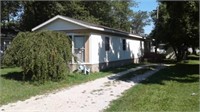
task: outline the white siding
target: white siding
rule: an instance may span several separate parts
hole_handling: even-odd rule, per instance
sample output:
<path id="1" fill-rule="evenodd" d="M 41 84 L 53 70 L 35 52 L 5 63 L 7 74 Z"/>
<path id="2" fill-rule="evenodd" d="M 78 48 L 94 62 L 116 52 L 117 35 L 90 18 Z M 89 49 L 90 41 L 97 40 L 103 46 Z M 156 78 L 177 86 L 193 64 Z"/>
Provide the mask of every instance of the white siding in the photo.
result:
<path id="1" fill-rule="evenodd" d="M 89 61 L 93 64 L 105 62 L 121 60 L 128 59 L 140 58 L 138 57 L 141 56 L 141 48 L 144 49 L 143 44 L 143 42 L 137 40 L 122 38 L 124 37 L 119 37 L 107 35 L 103 35 L 97 34 L 92 33 L 90 36 L 90 47 L 89 51 L 90 53 L 90 57 L 91 57 Z M 105 37 L 110 37 L 110 49 L 109 51 L 105 51 Z M 126 46 L 127 46 L 125 51 L 123 50 L 122 45 L 122 39 L 126 39 Z"/>
<path id="2" fill-rule="evenodd" d="M 82 29 L 86 29 L 84 27 L 71 23 L 60 19 L 56 19 L 56 20 L 48 24 L 40 29 L 41 30 L 69 30 Z"/>

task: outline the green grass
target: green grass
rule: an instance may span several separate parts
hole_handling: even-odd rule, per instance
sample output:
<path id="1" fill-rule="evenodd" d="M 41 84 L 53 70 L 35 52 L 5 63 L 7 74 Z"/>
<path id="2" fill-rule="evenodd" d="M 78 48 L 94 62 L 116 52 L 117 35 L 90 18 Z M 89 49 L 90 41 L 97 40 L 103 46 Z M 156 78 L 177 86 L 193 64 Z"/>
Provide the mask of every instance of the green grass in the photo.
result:
<path id="1" fill-rule="evenodd" d="M 110 111 L 143 111 L 199 111 L 199 99 L 200 95 L 199 88 L 199 60 L 189 60 L 188 63 L 179 63 L 175 65 L 168 67 L 164 69 L 151 76 L 144 81 L 127 91 L 126 91 L 122 97 L 116 100 L 111 103 L 110 108 L 106 109 L 105 111 L 109 112 Z M 192 93 L 196 93 L 193 96 Z"/>
<path id="2" fill-rule="evenodd" d="M 6 104 L 12 102 L 14 102 L 20 100 L 24 100 L 33 96 L 40 94 L 48 93 L 53 91 L 56 90 L 82 83 L 96 79 L 102 77 L 106 76 L 110 74 L 115 73 L 122 71 L 138 66 L 140 64 L 133 64 L 129 65 L 116 68 L 111 68 L 97 73 L 93 73 L 89 75 L 85 75 L 78 73 L 73 73 L 69 75 L 66 76 L 66 79 L 59 82 L 54 82 L 50 81 L 40 85 L 36 85 L 31 82 L 29 77 L 24 81 L 22 81 L 22 69 L 18 67 L 8 68 L 0 69 L 1 70 L 0 81 L 1 85 L 0 90 L 0 105 Z"/>

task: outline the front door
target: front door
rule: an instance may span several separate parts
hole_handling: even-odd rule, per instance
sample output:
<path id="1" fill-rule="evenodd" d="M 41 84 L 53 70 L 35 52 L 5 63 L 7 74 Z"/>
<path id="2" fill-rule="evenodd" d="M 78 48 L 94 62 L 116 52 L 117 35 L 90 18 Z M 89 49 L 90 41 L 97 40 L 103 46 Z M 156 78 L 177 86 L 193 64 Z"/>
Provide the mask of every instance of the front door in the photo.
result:
<path id="1" fill-rule="evenodd" d="M 84 62 L 85 62 L 85 36 L 74 36 L 74 51 L 76 58 L 77 56 L 77 61 Z"/>

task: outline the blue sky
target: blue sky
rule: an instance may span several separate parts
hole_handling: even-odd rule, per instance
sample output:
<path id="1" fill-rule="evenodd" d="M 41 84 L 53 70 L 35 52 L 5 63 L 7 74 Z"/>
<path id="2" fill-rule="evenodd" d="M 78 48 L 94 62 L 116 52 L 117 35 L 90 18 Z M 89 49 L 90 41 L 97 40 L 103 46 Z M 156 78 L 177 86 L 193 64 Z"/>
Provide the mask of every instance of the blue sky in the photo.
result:
<path id="1" fill-rule="evenodd" d="M 137 11 L 142 10 L 140 11 L 145 11 L 152 12 L 150 11 L 155 10 L 158 4 L 156 1 L 157 0 L 133 0 L 135 1 L 139 4 L 138 5 L 137 7 L 133 7 L 132 9 L 133 11 Z M 151 25 L 149 25 L 144 28 L 145 32 L 145 34 L 149 34 L 153 28 L 154 26 L 152 22 Z"/>

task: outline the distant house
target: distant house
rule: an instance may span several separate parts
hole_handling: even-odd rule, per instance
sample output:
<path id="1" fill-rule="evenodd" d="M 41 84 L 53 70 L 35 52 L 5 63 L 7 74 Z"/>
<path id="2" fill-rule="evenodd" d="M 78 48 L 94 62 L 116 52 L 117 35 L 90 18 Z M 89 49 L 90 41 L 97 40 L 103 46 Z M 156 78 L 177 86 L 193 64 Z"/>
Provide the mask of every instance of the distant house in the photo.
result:
<path id="1" fill-rule="evenodd" d="M 140 58 L 143 54 L 144 48 L 144 40 L 141 36 L 130 34 L 130 33 L 115 29 L 99 25 L 89 23 L 78 20 L 63 16 L 58 15 L 41 24 L 33 28 L 32 31 L 48 30 L 59 31 L 65 32 L 72 40 L 72 52 L 82 64 L 84 64 L 89 67 L 90 67 L 93 72 L 96 71 L 110 67 L 114 67 L 123 65 L 131 63 L 138 63 Z M 75 62 L 73 58 L 72 61 L 71 66 L 74 71 L 77 67 L 77 62 Z"/>

